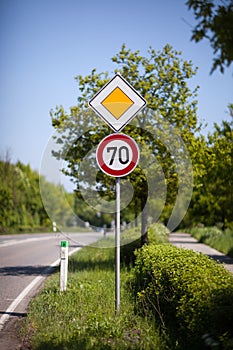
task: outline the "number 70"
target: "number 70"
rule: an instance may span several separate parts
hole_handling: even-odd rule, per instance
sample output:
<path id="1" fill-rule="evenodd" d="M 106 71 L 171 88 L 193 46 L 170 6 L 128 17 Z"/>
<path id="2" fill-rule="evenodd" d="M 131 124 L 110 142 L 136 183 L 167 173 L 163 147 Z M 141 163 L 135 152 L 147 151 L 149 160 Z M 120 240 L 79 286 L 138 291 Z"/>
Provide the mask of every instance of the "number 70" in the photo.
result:
<path id="1" fill-rule="evenodd" d="M 117 146 L 113 146 L 111 147 L 107 147 L 107 151 L 108 153 L 112 152 L 111 157 L 109 164 L 110 165 L 114 164 L 113 163 L 116 159 L 117 158 L 121 164 L 127 164 L 129 161 L 129 150 L 126 146 L 122 146 L 118 148 Z"/>

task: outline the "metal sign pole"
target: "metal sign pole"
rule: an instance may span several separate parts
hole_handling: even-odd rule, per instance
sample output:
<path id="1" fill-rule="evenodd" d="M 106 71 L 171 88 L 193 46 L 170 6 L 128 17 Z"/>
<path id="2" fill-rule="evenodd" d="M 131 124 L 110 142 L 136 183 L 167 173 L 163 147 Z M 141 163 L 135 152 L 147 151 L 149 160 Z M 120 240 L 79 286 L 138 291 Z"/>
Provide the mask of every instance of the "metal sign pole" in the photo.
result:
<path id="1" fill-rule="evenodd" d="M 115 229 L 116 227 L 115 234 L 115 312 L 118 313 L 120 309 L 120 179 L 118 176 L 116 179 L 116 222 Z"/>

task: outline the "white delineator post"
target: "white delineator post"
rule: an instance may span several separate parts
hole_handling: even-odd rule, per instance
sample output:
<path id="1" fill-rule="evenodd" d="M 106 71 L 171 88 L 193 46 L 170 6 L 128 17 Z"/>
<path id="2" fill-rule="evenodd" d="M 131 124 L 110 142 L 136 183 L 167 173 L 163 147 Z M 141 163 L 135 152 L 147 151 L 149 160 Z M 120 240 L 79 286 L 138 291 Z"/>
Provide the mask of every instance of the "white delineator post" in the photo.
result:
<path id="1" fill-rule="evenodd" d="M 56 222 L 54 220 L 53 225 L 53 232 L 56 232 L 57 231 Z"/>
<path id="2" fill-rule="evenodd" d="M 68 267 L 68 241 L 61 241 L 60 258 L 61 259 L 60 264 L 60 291 L 65 291 L 67 286 Z"/>

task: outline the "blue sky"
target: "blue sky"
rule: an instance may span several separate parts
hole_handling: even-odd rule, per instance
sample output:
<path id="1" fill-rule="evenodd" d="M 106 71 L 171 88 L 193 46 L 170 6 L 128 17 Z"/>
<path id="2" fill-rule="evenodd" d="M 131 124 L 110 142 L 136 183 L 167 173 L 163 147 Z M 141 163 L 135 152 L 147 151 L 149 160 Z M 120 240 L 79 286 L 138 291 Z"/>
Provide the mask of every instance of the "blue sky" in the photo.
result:
<path id="1" fill-rule="evenodd" d="M 227 113 L 227 105 L 232 102 L 233 82 L 232 69 L 227 69 L 223 75 L 218 72 L 209 75 L 212 64 L 213 54 L 208 41 L 204 41 L 197 44 L 190 41 L 191 33 L 191 26 L 195 25 L 193 13 L 187 10 L 184 0 L 146 0 L 139 2 L 132 0 L 105 1 L 53 0 L 0 0 L 0 104 L 1 108 L 0 127 L 0 149 L 1 155 L 9 148 L 11 152 L 11 158 L 13 162 L 19 160 L 35 169 L 39 170 L 41 158 L 45 147 L 53 132 L 49 115 L 49 111 L 57 105 L 63 105 L 67 110 L 71 106 L 76 104 L 79 92 L 74 77 L 78 75 L 88 75 L 94 67 L 98 72 L 107 71 L 111 74 L 116 67 L 112 64 L 111 59 L 120 49 L 124 42 L 131 50 L 140 50 L 144 56 L 151 45 L 155 50 L 161 50 L 168 42 L 173 48 L 183 52 L 183 59 L 192 60 L 194 65 L 199 67 L 198 73 L 191 83 L 192 86 L 200 85 L 198 100 L 198 111 L 199 119 L 209 123 L 205 133 L 212 129 L 213 122 L 221 123 L 222 119 L 229 119 Z"/>

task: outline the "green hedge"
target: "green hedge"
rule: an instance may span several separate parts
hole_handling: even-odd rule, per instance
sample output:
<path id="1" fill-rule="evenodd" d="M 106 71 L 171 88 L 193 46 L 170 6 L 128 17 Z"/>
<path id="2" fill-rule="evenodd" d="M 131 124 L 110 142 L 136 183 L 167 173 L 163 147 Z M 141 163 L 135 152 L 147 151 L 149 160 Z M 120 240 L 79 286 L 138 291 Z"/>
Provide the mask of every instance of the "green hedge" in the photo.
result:
<path id="1" fill-rule="evenodd" d="M 220 265 L 205 255 L 189 250 L 177 248 L 169 244 L 165 245 L 156 245 L 152 244 L 139 249 L 136 253 L 136 258 L 134 270 L 133 284 L 137 308 L 141 312 L 146 316 L 152 315 L 164 331 L 169 335 L 170 342 L 170 347 L 174 349 L 206 349 L 204 342 L 203 336 L 208 337 L 207 342 L 213 345 L 219 344 L 222 349 L 233 349 L 233 276 Z"/>

